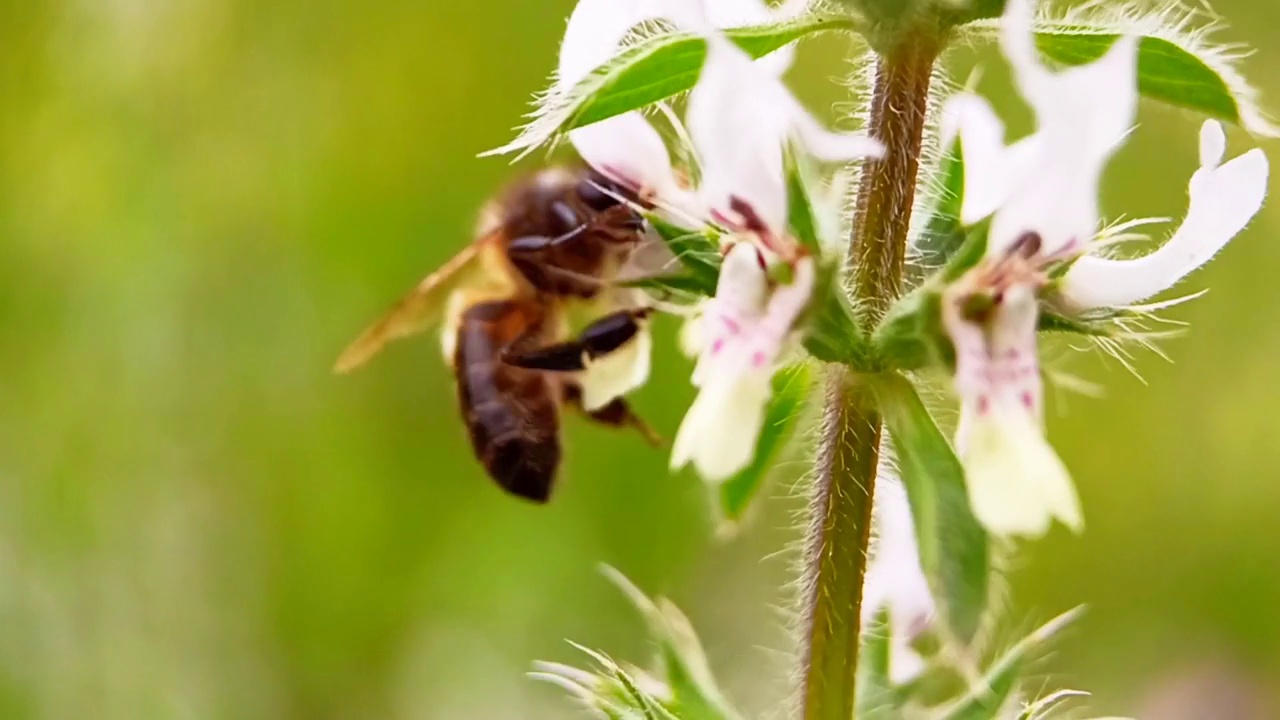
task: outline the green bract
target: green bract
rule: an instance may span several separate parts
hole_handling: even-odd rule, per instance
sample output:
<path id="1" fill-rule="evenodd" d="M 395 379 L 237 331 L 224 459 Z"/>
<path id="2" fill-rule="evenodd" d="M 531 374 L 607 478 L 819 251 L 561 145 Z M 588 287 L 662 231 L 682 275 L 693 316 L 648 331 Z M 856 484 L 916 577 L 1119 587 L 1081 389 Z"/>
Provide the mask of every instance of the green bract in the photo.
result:
<path id="1" fill-rule="evenodd" d="M 890 678 L 891 646 L 891 627 L 887 608 L 881 608 L 862 632 L 862 641 L 857 678 L 857 702 L 855 716 L 857 720 L 893 720 L 900 715 Z"/>
<path id="2" fill-rule="evenodd" d="M 1042 626 L 1016 644 L 993 663 L 981 680 L 974 684 L 969 694 L 936 716 L 940 720 L 998 720 L 1009 715 L 1005 713 L 1013 699 L 1018 688 L 1018 680 L 1026 672 L 1028 664 L 1035 659 L 1035 652 L 1043 650 L 1043 645 L 1076 618 L 1078 611 L 1069 611 Z"/>
<path id="3" fill-rule="evenodd" d="M 788 222 L 793 237 L 812 255 L 820 257 L 823 251 L 820 235 L 823 224 L 818 216 L 819 208 L 815 206 L 812 190 L 820 182 L 807 156 L 792 143 L 784 155 L 787 186 L 787 194 L 789 215 Z"/>

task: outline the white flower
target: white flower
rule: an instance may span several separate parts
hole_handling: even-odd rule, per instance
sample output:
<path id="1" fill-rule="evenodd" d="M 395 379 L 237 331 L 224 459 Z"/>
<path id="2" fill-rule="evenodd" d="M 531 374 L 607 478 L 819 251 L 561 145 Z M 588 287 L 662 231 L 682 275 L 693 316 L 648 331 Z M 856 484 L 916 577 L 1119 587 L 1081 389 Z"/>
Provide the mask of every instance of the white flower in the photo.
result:
<path id="1" fill-rule="evenodd" d="M 1055 517 L 1076 532 L 1084 527 L 1078 500 L 1066 469 L 1042 435 L 1042 385 L 1037 358 L 1036 331 L 1038 311 L 1034 285 L 1017 281 L 997 291 L 1003 296 L 981 317 L 966 317 L 965 310 L 974 289 L 982 289 L 985 278 L 969 278 L 975 285 L 958 284 L 944 294 L 943 321 L 956 349 L 955 388 L 961 400 L 961 414 L 956 443 L 964 467 L 970 500 L 975 516 L 990 531 L 999 535 L 1039 536 L 1045 533 Z M 1017 272 L 1016 259 L 995 272 Z"/>
<path id="2" fill-rule="evenodd" d="M 1211 119 L 1203 124 L 1200 134 L 1200 167 L 1192 176 L 1189 187 L 1190 204 L 1185 219 L 1179 228 L 1163 246 L 1145 256 L 1130 260 L 1119 260 L 1091 255 L 1079 258 L 1062 279 L 1060 294 L 1070 308 L 1080 310 L 1101 307 L 1118 307 L 1132 305 L 1171 287 L 1187 275 L 1206 263 L 1248 224 L 1261 207 L 1266 195 L 1269 168 L 1266 157 L 1258 148 L 1224 163 L 1226 139 L 1221 125 Z"/>
<path id="3" fill-rule="evenodd" d="M 782 235 L 786 224 L 786 198 L 783 154 L 788 142 L 795 140 L 813 156 L 826 161 L 845 161 L 879 156 L 883 149 L 880 143 L 861 134 L 841 134 L 828 131 L 801 105 L 779 77 L 784 68 L 752 61 L 745 52 L 723 37 L 714 34 L 708 37 L 708 55 L 698 82 L 689 99 L 686 122 L 701 164 L 702 180 L 698 194 L 711 219 L 735 229 L 759 230 L 754 221 L 758 219 L 770 233 Z M 757 217 L 744 216 L 739 203 L 745 203 Z"/>
<path id="4" fill-rule="evenodd" d="M 1136 105 L 1136 41 L 1122 37 L 1099 61 L 1055 74 L 1039 63 L 1035 47 L 1028 0 L 1009 0 L 1000 39 L 1020 91 L 1035 112 L 1038 127 L 1031 136 L 1006 146 L 1003 125 L 983 99 L 966 94 L 950 100 L 944 114 L 944 138 L 958 138 L 965 163 L 965 192 L 961 215 L 966 225 L 991 216 L 986 258 L 944 293 L 943 320 L 956 350 L 956 388 L 962 403 L 958 441 L 976 517 L 992 532 L 1003 535 L 1041 536 L 1055 519 L 1078 531 L 1083 525 L 1078 500 L 1066 469 L 1042 435 L 1042 385 L 1037 358 L 1038 292 L 1049 284 L 1046 273 L 1052 263 L 1075 260 L 1056 288 L 1063 306 L 1074 311 L 1135 303 L 1168 288 L 1210 259 L 1257 214 L 1265 195 L 1268 167 L 1262 152 L 1255 150 L 1224 164 L 1225 136 L 1218 122 L 1205 122 L 1200 135 L 1201 166 L 1190 182 L 1190 206 L 1184 224 L 1162 248 L 1136 260 L 1115 260 L 1090 254 L 1099 223 L 1098 194 L 1103 169 L 1131 127 Z"/>
<path id="5" fill-rule="evenodd" d="M 1039 234 L 1042 253 L 1048 258 L 1079 251 L 1095 234 L 1098 223 L 1098 188 L 1104 167 L 1129 130 L 1137 107 L 1136 38 L 1123 37 L 1097 62 L 1055 73 L 1042 65 L 1035 50 L 1031 8 L 1027 0 L 1010 0 L 1002 21 L 1001 44 L 1021 93 L 1036 115 L 1037 129 L 1032 135 L 1009 146 L 1004 145 L 1004 126 L 983 98 L 964 94 L 950 100 L 944 114 L 944 143 L 959 137 L 965 164 L 965 189 L 961 220 L 968 225 L 993 214 L 988 254 L 1001 254 L 1030 231 Z"/>
<path id="6" fill-rule="evenodd" d="M 1034 40 L 1031 4 L 1026 0 L 1010 0 L 1001 25 L 1001 44 L 1020 92 L 1035 113 L 1037 127 L 1033 135 L 1006 146 L 1004 126 L 984 99 L 968 94 L 951 99 L 944 111 L 944 142 L 958 138 L 965 163 L 965 187 L 960 220 L 967 225 L 991 216 L 985 259 L 943 293 L 943 321 L 956 353 L 955 387 L 962 404 L 957 440 L 975 516 L 995 535 L 1043 535 L 1055 518 L 1077 531 L 1083 526 L 1079 504 L 1068 474 L 1042 434 L 1042 386 L 1037 355 L 1038 292 L 1047 282 L 1048 265 L 1081 254 L 1095 235 L 1099 224 L 1098 189 L 1105 166 L 1130 129 L 1137 104 L 1136 39 L 1121 37 L 1103 57 L 1091 64 L 1055 72 L 1040 63 Z"/>
<path id="7" fill-rule="evenodd" d="M 700 320 L 699 356 L 692 380 L 700 390 L 678 431 L 672 452 L 672 469 L 691 463 L 707 481 L 724 481 L 751 463 L 763 424 L 773 376 L 788 345 L 797 319 L 809 300 L 814 284 L 814 260 L 803 257 L 794 263 L 794 275 L 790 283 L 771 288 L 761 252 L 752 242 L 739 242 L 730 247 L 723 263 L 715 297 L 706 302 Z"/>
<path id="8" fill-rule="evenodd" d="M 882 608 L 888 608 L 891 634 L 890 659 L 890 678 L 894 684 L 905 684 L 924 671 L 924 660 L 911 648 L 911 643 L 934 619 L 936 607 L 921 565 L 912 515 L 905 490 L 898 478 L 893 475 L 890 463 L 882 462 L 877 478 L 873 512 L 877 538 L 865 578 L 861 611 L 864 624 L 869 623 Z"/>

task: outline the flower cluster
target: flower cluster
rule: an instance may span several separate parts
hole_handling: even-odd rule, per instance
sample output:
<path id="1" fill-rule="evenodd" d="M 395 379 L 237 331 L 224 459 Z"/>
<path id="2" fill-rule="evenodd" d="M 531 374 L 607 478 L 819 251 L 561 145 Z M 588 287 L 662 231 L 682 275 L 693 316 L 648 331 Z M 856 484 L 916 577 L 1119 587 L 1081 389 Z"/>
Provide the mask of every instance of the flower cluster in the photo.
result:
<path id="1" fill-rule="evenodd" d="M 793 9 L 772 9 L 761 0 L 719 0 L 715 2 L 582 0 L 571 16 L 560 53 L 558 84 L 565 91 L 615 54 L 626 37 L 644 23 L 661 20 L 706 38 L 707 56 L 677 135 L 690 138 L 699 181 L 693 187 L 685 180 L 693 169 L 676 169 L 661 133 L 637 110 L 571 131 L 568 138 L 586 162 L 678 222 L 720 229 L 722 259 L 716 292 L 697 309 L 685 343 L 698 358 L 692 381 L 700 390 L 675 439 L 672 467 L 693 464 L 707 480 L 725 480 L 752 462 L 769 397 L 772 375 L 787 359 L 797 322 L 809 302 L 815 283 L 815 259 L 789 235 L 784 155 L 793 146 L 821 160 L 848 161 L 879 154 L 880 144 L 862 135 L 828 131 L 803 108 L 780 78 L 792 62 L 789 48 L 756 61 L 721 34 L 721 27 L 776 19 Z M 786 273 L 770 272 L 784 264 Z"/>
<path id="2" fill-rule="evenodd" d="M 734 519 L 757 485 L 781 432 L 762 433 L 767 419 L 796 414 L 794 377 L 809 377 L 802 366 L 781 377 L 778 370 L 812 358 L 844 367 L 831 375 L 848 384 L 852 412 L 827 417 L 879 417 L 882 433 L 857 437 L 839 422 L 824 427 L 823 446 L 879 460 L 876 470 L 820 464 L 806 577 L 812 639 L 856 632 L 875 661 L 857 669 L 858 702 L 869 696 L 897 710 L 916 703 L 908 691 L 950 672 L 969 681 L 989 628 L 999 538 L 1041 536 L 1057 521 L 1078 532 L 1085 522 L 1071 475 L 1046 438 L 1039 340 L 1043 330 L 1067 329 L 1115 343 L 1166 303 L 1142 305 L 1206 263 L 1254 218 L 1266 195 L 1268 163 L 1259 149 L 1228 159 L 1224 127 L 1210 119 L 1199 130 L 1200 165 L 1189 181 L 1189 205 L 1181 225 L 1155 251 L 1130 259 L 1114 248 L 1148 220 L 1106 227 L 1099 192 L 1107 167 L 1134 128 L 1140 92 L 1183 82 L 1151 60 L 1154 38 L 1216 75 L 1239 112 L 1216 117 L 1265 128 L 1251 102 L 1254 95 L 1223 55 L 1154 22 L 1107 26 L 1035 18 L 1035 0 L 841 3 L 866 12 L 824 15 L 804 0 L 773 6 L 766 0 L 579 0 L 564 36 L 556 82 L 533 122 L 507 150 L 533 147 L 561 131 L 587 164 L 638 199 L 652 232 L 686 274 L 643 277 L 637 284 L 697 300 L 685 313 L 683 345 L 696 360 L 691 380 L 698 392 L 674 439 L 671 467 L 692 466 L 718 489 L 726 516 Z M 1017 89 L 1035 117 L 1035 131 L 1012 142 L 989 101 L 967 90 L 944 100 L 939 117 L 947 190 L 922 237 L 943 265 L 901 298 L 886 297 L 898 282 L 864 283 L 870 269 L 898 274 L 909 218 L 895 217 L 896 232 L 880 232 L 860 220 L 908 208 L 916 164 L 893 162 L 920 148 L 893 142 L 893 160 L 863 167 L 868 186 L 893 190 L 859 194 L 852 256 L 830 256 L 832 222 L 816 215 L 810 165 L 879 158 L 887 150 L 872 136 L 833 132 L 814 119 L 783 83 L 798 35 L 840 27 L 862 34 L 895 72 L 877 72 L 872 124 L 886 137 L 925 137 L 927 80 L 938 49 L 967 32 L 996 33 Z M 1015 645 L 957 704 L 940 707 L 937 717 L 1041 717 L 1073 693 L 1057 693 L 1020 709 L 1010 678 L 1030 650 L 1070 619 L 1064 615 Z M 657 684 L 646 690 L 606 658 L 595 657 L 602 671 L 590 676 L 557 666 L 549 675 L 593 703 L 605 695 L 627 707 L 680 706 L 679 691 Z M 623 353 L 593 358 L 584 381 L 583 406 L 598 408 L 647 379 L 649 342 L 644 334 Z M 932 364 L 948 370 L 960 411 L 953 444 L 931 414 L 914 374 Z M 865 489 L 873 488 L 873 537 L 866 566 L 823 561 L 832 547 L 867 549 Z M 668 96 L 688 90 L 682 118 L 661 100 L 653 80 L 669 61 L 676 72 L 661 83 Z M 839 643 L 813 642 L 829 655 L 807 667 L 806 681 L 825 678 Z M 863 583 L 860 605 L 841 605 L 851 568 Z M 858 262 L 856 297 L 847 298 L 841 272 Z M 1182 106 L 1213 111 L 1194 97 L 1183 97 Z M 1098 39 L 1118 38 L 1099 55 Z M 864 694 L 864 681 L 887 691 Z M 1042 32 L 1057 41 L 1037 47 Z M 648 36 L 659 25 L 677 31 Z"/>
<path id="3" fill-rule="evenodd" d="M 955 352 L 955 388 L 962 404 L 957 440 L 975 514 L 988 529 L 1002 535 L 1040 535 L 1055 518 L 1075 530 L 1083 525 L 1082 515 L 1068 473 L 1042 435 L 1042 383 L 1036 344 L 1042 302 L 1068 316 L 1128 307 L 1170 287 L 1206 262 L 1248 223 L 1262 205 L 1269 165 L 1259 149 L 1224 163 L 1225 135 L 1217 121 L 1206 121 L 1200 135 L 1200 168 L 1190 181 L 1190 206 L 1182 225 L 1160 249 L 1129 261 L 1107 257 L 1108 247 L 1099 241 L 1099 185 L 1106 165 L 1131 130 L 1137 104 L 1137 38 L 1120 38 L 1104 56 L 1088 65 L 1057 72 L 1042 65 L 1034 44 L 1032 8 L 1027 0 L 1010 0 L 1002 23 L 1000 40 L 1018 89 L 1035 114 L 1037 127 L 1033 135 L 1007 145 L 1003 125 L 984 99 L 965 93 L 949 99 L 944 111 L 943 138 L 958 141 L 966 165 L 961 220 L 967 226 L 989 221 L 984 257 L 943 293 L 942 320 Z"/>

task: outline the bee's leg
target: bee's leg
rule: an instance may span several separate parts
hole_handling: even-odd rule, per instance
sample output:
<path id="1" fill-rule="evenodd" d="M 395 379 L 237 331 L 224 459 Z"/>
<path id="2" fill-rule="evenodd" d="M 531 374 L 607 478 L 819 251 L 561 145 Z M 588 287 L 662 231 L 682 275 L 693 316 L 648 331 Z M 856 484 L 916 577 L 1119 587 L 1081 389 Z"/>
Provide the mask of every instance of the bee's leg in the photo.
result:
<path id="1" fill-rule="evenodd" d="M 587 236 L 589 225 L 578 223 L 562 234 L 558 235 L 531 235 L 515 238 L 507 245 L 506 252 L 508 258 L 518 271 L 533 282 L 535 286 L 544 287 L 553 282 L 551 276 L 571 276 L 576 281 L 589 283 L 594 286 L 604 284 L 599 279 L 587 277 L 579 278 L 574 274 L 547 261 L 554 251 Z"/>
<path id="2" fill-rule="evenodd" d="M 535 259 L 546 251 L 574 241 L 583 236 L 589 229 L 588 225 L 582 224 L 558 236 L 540 235 L 532 235 L 515 238 L 507 246 L 508 253 L 515 258 Z"/>
<path id="3" fill-rule="evenodd" d="M 615 428 L 635 428 L 651 446 L 660 447 L 664 444 L 663 438 L 646 422 L 635 414 L 623 398 L 616 398 L 593 412 L 583 412 L 592 421 Z M 581 392 L 577 385 L 569 384 L 565 386 L 565 400 L 567 404 L 581 411 L 583 410 L 581 403 Z"/>
<path id="4" fill-rule="evenodd" d="M 503 362 L 525 368 L 561 372 L 584 371 L 591 360 L 607 355 L 625 346 L 640 332 L 643 320 L 651 313 L 647 307 L 616 312 L 598 319 L 585 328 L 578 338 L 571 341 L 526 351 L 504 353 Z"/>

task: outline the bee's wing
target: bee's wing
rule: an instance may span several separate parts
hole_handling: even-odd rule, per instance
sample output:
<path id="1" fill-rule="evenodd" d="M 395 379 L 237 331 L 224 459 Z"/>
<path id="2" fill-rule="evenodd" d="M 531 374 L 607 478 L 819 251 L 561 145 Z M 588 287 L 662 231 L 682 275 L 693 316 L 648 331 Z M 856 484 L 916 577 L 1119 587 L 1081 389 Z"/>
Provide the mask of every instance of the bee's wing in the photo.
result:
<path id="1" fill-rule="evenodd" d="M 336 373 L 346 373 L 364 364 L 385 347 L 391 341 L 421 332 L 441 319 L 453 291 L 483 281 L 486 268 L 486 256 L 500 249 L 496 247 L 497 234 L 492 234 L 479 240 L 461 251 L 444 265 L 428 276 L 397 302 L 380 318 L 360 334 L 341 354 L 333 368 Z"/>

